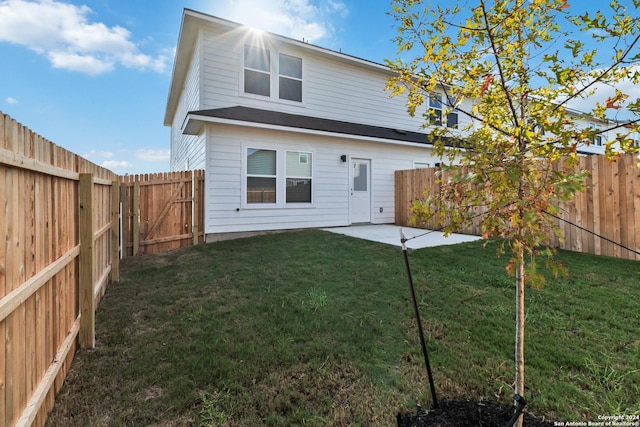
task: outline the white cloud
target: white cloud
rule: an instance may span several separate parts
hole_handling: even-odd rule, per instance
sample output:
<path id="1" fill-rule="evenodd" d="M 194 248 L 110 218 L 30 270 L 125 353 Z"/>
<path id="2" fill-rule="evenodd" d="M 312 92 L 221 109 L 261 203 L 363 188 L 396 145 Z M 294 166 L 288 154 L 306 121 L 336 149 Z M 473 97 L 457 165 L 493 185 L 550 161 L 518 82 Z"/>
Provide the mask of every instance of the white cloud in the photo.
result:
<path id="1" fill-rule="evenodd" d="M 7 97 L 5 101 L 9 104 L 18 104 L 19 102 L 18 100 L 12 97 Z"/>
<path id="2" fill-rule="evenodd" d="M 47 55 L 53 67 L 58 68 L 81 72 L 94 75 L 112 71 L 115 67 L 113 61 L 108 59 L 101 59 L 94 56 L 81 55 L 76 53 L 58 52 L 51 51 Z"/>
<path id="3" fill-rule="evenodd" d="M 166 149 L 139 149 L 132 155 L 130 151 L 126 150 L 120 150 L 116 152 L 92 149 L 82 155 L 83 157 L 103 167 L 111 170 L 116 173 L 140 173 L 141 170 L 152 169 L 160 163 L 168 163 L 170 158 L 170 150 Z M 120 160 L 124 158 L 129 160 Z"/>
<path id="4" fill-rule="evenodd" d="M 90 150 L 89 152 L 84 154 L 85 155 L 81 156 L 89 160 L 98 158 L 105 159 L 110 159 L 114 157 L 114 153 L 110 151 L 104 151 Z"/>
<path id="5" fill-rule="evenodd" d="M 8 42 L 24 46 L 48 58 L 54 67 L 72 70 L 94 75 L 111 71 L 118 64 L 131 68 L 163 71 L 170 57 L 164 54 L 153 57 L 139 52 L 138 47 L 131 39 L 131 32 L 120 26 L 109 27 L 102 23 L 88 20 L 93 11 L 88 6 L 79 6 L 54 0 L 0 0 L 0 41 Z"/>
<path id="6" fill-rule="evenodd" d="M 127 161 L 110 160 L 106 160 L 101 163 L 101 166 L 108 169 L 119 169 L 132 168 L 133 166 L 132 164 Z"/>
<path id="7" fill-rule="evenodd" d="M 595 93 L 584 100 L 574 99 L 567 103 L 567 107 L 583 112 L 590 112 L 595 108 L 596 103 L 605 104 L 608 98 L 615 98 L 616 94 L 616 88 L 624 94 L 630 95 L 627 101 L 621 104 L 622 108 L 617 110 L 611 109 L 607 109 L 607 116 L 612 119 L 623 121 L 630 119 L 630 114 L 628 110 L 624 108 L 629 102 L 635 102 L 640 96 L 640 86 L 627 79 L 623 79 L 615 84 L 615 86 L 609 84 L 597 83 L 593 86 Z M 635 66 L 634 69 L 640 72 L 640 66 Z"/>
<path id="8" fill-rule="evenodd" d="M 213 14 L 253 27 L 283 35 L 300 40 L 303 39 L 313 43 L 319 40 L 334 37 L 335 29 L 331 22 L 335 15 L 343 17 L 348 14 L 347 6 L 343 2 L 336 0 L 323 0 L 319 2 L 313 2 L 309 0 L 271 0 L 267 2 L 263 0 L 223 0 L 209 6 L 213 10 Z"/>
<path id="9" fill-rule="evenodd" d="M 327 3 L 327 6 L 330 12 L 339 14 L 342 18 L 346 17 L 349 13 L 349 11 L 345 3 L 338 1 L 329 0 Z"/>
<path id="10" fill-rule="evenodd" d="M 166 149 L 140 149 L 136 151 L 135 156 L 140 160 L 148 162 L 164 162 L 170 160 L 170 150 Z"/>

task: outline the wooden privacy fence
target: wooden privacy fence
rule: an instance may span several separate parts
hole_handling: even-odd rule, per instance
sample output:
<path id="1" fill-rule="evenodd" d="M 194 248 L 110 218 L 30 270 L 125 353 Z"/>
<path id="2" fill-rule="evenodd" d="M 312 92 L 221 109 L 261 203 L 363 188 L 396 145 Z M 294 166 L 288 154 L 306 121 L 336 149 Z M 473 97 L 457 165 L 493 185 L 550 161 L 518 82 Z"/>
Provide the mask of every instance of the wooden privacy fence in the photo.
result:
<path id="1" fill-rule="evenodd" d="M 204 241 L 202 226 L 204 219 L 204 211 L 202 202 L 204 193 L 204 170 L 125 176 L 120 177 L 122 191 L 123 233 L 123 256 L 134 256 L 144 253 L 156 253 L 200 243 Z"/>
<path id="2" fill-rule="evenodd" d="M 560 209 L 559 220 L 554 220 L 564 233 L 563 241 L 550 232 L 549 245 L 562 249 L 621 258 L 640 260 L 640 256 L 606 240 L 611 240 L 635 251 L 640 251 L 640 169 L 636 167 L 637 157 L 633 155 L 620 156 L 615 162 L 610 162 L 603 156 L 582 156 L 576 168 L 589 171 L 586 191 L 577 194 L 572 202 L 561 204 Z M 440 191 L 439 179 L 441 174 L 446 180 L 446 173 L 437 168 L 395 171 L 395 224 L 406 226 L 411 225 L 411 216 L 410 207 L 413 201 L 422 197 L 427 189 L 433 194 Z M 481 235 L 481 217 L 461 233 Z M 425 228 L 432 228 L 434 224 L 419 224 Z M 571 224 L 579 225 L 583 230 Z"/>
<path id="3" fill-rule="evenodd" d="M 0 232 L 5 241 L 0 246 L 0 426 L 42 426 L 70 366 L 78 342 L 82 348 L 94 347 L 94 317 L 96 304 L 103 294 L 110 275 L 117 280 L 118 271 L 117 240 L 117 203 L 118 182 L 115 174 L 57 146 L 0 112 Z"/>
<path id="4" fill-rule="evenodd" d="M 121 256 L 160 252 L 202 242 L 204 171 L 120 177 L 54 144 L 0 112 L 0 209 L 0 233 L 5 236 L 5 244 L 0 244 L 0 426 L 42 426 L 67 373 L 77 346 L 91 349 L 95 344 L 95 309 L 110 280 L 117 281 Z"/>

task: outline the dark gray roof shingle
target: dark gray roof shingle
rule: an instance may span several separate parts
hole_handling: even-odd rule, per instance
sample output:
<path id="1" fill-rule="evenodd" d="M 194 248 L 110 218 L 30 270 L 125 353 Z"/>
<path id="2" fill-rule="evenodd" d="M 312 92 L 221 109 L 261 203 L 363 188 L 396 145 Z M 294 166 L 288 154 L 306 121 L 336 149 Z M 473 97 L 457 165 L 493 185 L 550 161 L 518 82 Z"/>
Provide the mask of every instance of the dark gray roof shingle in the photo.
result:
<path id="1" fill-rule="evenodd" d="M 383 139 L 433 145 L 433 137 L 426 133 L 363 124 L 280 112 L 240 106 L 223 108 L 193 111 L 187 113 L 192 116 L 199 116 L 246 122 L 265 124 L 318 131 Z M 452 139 L 442 138 L 451 143 Z"/>

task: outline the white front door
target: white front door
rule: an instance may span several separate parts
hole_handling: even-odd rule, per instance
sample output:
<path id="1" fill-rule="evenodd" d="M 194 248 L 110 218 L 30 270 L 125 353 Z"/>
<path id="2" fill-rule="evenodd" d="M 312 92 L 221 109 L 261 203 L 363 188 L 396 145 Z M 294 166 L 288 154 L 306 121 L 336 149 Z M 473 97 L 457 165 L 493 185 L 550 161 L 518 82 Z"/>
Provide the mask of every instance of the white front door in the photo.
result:
<path id="1" fill-rule="evenodd" d="M 370 160 L 362 159 L 352 158 L 350 172 L 350 223 L 356 223 L 371 222 L 371 195 L 370 186 L 371 181 L 370 174 L 371 164 Z"/>

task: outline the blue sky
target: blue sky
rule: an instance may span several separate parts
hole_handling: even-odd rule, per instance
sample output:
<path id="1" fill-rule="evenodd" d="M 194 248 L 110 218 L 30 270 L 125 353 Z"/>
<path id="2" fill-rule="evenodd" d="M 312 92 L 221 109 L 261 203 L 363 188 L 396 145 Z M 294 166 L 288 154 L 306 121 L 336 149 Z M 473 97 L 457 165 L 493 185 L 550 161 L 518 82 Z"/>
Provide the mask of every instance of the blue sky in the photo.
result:
<path id="1" fill-rule="evenodd" d="M 391 0 L 67 0 L 0 0 L 0 110 L 51 141 L 119 174 L 135 174 L 169 171 L 170 130 L 162 124 L 183 8 L 189 8 L 315 44 L 377 62 L 396 56 L 394 21 L 388 14 Z"/>
<path id="2" fill-rule="evenodd" d="M 289 36 L 379 62 L 394 55 L 392 20 L 386 13 L 390 10 L 389 1 L 367 0 L 162 0 L 155 1 L 119 0 L 0 0 L 0 110 L 51 141 L 119 174 L 164 172 L 169 170 L 170 130 L 162 125 L 183 7 L 189 8 Z"/>

